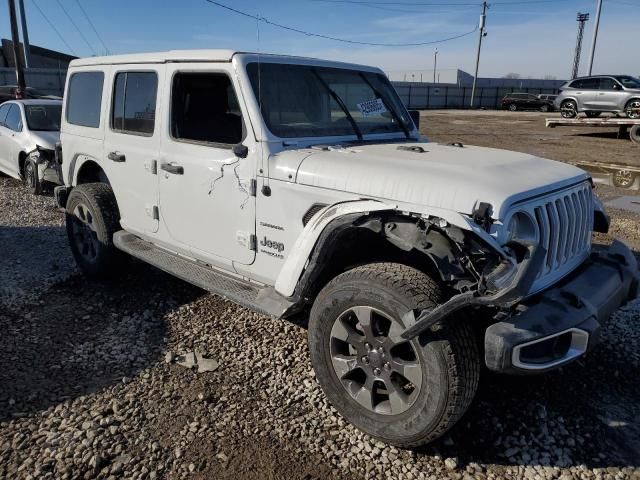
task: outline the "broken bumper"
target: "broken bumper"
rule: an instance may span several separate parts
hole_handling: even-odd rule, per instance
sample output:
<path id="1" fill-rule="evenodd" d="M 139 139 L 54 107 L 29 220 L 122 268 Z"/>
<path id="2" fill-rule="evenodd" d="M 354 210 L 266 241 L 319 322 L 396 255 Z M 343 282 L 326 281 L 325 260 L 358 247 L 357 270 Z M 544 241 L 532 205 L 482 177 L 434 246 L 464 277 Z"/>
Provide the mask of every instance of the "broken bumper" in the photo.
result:
<path id="1" fill-rule="evenodd" d="M 490 326 L 485 332 L 485 362 L 489 369 L 505 373 L 535 373 L 548 371 L 562 366 L 582 356 L 598 342 L 600 327 L 616 309 L 638 294 L 639 271 L 637 261 L 629 249 L 623 243 L 615 241 L 610 247 L 594 250 L 588 260 L 554 287 L 519 304 L 514 314 Z"/>

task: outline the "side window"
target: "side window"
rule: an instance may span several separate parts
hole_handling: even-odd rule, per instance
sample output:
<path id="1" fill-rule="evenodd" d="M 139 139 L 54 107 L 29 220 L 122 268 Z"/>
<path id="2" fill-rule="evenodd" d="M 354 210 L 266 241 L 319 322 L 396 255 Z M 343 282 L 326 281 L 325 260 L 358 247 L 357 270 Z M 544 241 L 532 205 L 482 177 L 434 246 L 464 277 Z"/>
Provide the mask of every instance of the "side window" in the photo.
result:
<path id="1" fill-rule="evenodd" d="M 66 121 L 75 125 L 98 128 L 100 124 L 100 119 L 104 74 L 103 72 L 80 72 L 72 74 L 69 80 L 69 86 L 67 96 Z"/>
<path id="2" fill-rule="evenodd" d="M 0 107 L 0 125 L 5 125 L 5 120 L 11 104 L 5 104 L 1 106 Z"/>
<path id="3" fill-rule="evenodd" d="M 8 112 L 5 122 L 6 127 L 14 131 L 18 132 L 22 130 L 22 125 L 20 109 L 16 104 L 12 104 Z"/>
<path id="4" fill-rule="evenodd" d="M 114 82 L 114 89 L 111 118 L 111 126 L 113 130 L 125 133 L 152 135 L 154 130 L 157 86 L 158 81 L 156 72 L 121 72 L 116 74 Z"/>
<path id="5" fill-rule="evenodd" d="M 609 78 L 602 78 L 600 79 L 599 88 L 601 90 L 615 90 L 617 85 L 615 81 L 613 79 Z"/>
<path id="6" fill-rule="evenodd" d="M 233 86 L 228 76 L 223 73 L 207 73 L 181 72 L 174 75 L 172 88 L 171 119 L 171 134 L 174 139 L 181 140 L 231 145 L 241 142 L 244 137 L 244 127 L 238 103 Z"/>
<path id="7" fill-rule="evenodd" d="M 596 78 L 587 78 L 582 81 L 583 83 L 582 88 L 585 89 L 592 90 L 596 89 L 596 91 L 599 87 L 600 81 L 600 79 Z"/>
<path id="8" fill-rule="evenodd" d="M 570 88 L 574 88 L 579 89 L 584 88 L 583 81 L 584 80 L 576 80 L 570 84 Z"/>

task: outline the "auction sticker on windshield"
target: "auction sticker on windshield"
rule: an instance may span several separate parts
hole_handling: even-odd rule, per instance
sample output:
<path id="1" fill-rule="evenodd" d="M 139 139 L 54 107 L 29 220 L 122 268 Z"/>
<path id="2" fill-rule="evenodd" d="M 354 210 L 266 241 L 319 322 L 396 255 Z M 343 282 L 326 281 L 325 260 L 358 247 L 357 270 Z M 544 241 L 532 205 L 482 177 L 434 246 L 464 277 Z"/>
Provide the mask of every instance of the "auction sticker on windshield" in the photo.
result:
<path id="1" fill-rule="evenodd" d="M 364 117 L 376 116 L 381 114 L 387 112 L 387 111 L 381 98 L 376 99 L 363 102 L 356 104 L 356 105 Z"/>

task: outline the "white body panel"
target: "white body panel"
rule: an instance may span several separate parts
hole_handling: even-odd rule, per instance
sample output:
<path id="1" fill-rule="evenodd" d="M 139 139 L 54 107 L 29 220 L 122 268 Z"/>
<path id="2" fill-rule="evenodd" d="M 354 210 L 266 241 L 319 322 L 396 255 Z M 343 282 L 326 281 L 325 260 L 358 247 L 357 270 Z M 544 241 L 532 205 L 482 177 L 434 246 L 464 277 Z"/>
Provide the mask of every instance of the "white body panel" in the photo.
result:
<path id="1" fill-rule="evenodd" d="M 273 286 L 284 296 L 291 296 L 321 232 L 331 220 L 348 213 L 391 209 L 426 217 L 437 217 L 479 236 L 502 253 L 502 220 L 508 218 L 511 205 L 584 182 L 588 175 L 575 167 L 525 154 L 470 146 L 461 148 L 424 142 L 415 128 L 407 133 L 364 135 L 364 144 L 350 146 L 354 136 L 283 139 L 273 135 L 266 127 L 245 68 L 249 62 L 274 62 L 356 69 L 379 73 L 380 69 L 303 58 L 237 53 L 226 50 L 214 50 L 103 57 L 72 61 L 69 73 L 98 70 L 105 73 L 100 126 L 92 129 L 69 124 L 63 111 L 62 137 L 65 184 L 75 186 L 79 170 L 88 159 L 97 162 L 109 178 L 122 213 L 122 227 L 159 246 L 261 284 Z M 177 72 L 220 72 L 229 75 L 247 131 L 242 143 L 249 150 L 246 158 L 236 157 L 230 148 L 172 138 L 170 125 L 172 80 Z M 159 75 L 154 134 L 145 138 L 112 132 L 108 122 L 114 71 L 154 70 Z M 493 205 L 494 228 L 488 233 L 470 220 L 470 215 L 481 201 Z M 315 203 L 329 206 L 304 226 L 302 218 Z M 106 158 L 111 151 L 126 154 L 127 161 L 119 164 Z M 162 171 L 162 163 L 184 167 L 182 175 Z M 420 146 L 425 152 L 398 150 L 399 145 Z M 145 166 L 157 159 L 157 175 L 151 174 Z M 148 214 L 149 206 L 158 208 L 159 216 L 155 221 Z M 556 277 L 546 276 L 549 285 L 568 272 L 558 271 Z M 323 149 L 312 146 L 342 144 L 345 148 Z M 249 191 L 253 179 L 256 193 Z"/>

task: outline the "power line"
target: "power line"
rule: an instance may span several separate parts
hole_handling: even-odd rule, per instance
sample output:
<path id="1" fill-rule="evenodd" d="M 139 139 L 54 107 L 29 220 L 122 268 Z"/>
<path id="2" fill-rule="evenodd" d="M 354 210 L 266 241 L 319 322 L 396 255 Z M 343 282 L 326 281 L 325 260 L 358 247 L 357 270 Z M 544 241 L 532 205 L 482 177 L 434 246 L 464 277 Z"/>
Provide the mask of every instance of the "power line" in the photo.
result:
<path id="1" fill-rule="evenodd" d="M 83 39 L 95 56 L 97 53 L 88 40 L 79 28 L 78 26 L 69 14 L 68 12 L 60 1 L 61 0 L 56 0 L 58 4 L 61 8 L 69 20 Z"/>
<path id="2" fill-rule="evenodd" d="M 69 51 L 75 55 L 76 53 L 73 49 L 66 41 L 61 34 L 54 25 L 48 18 L 36 2 L 36 0 L 32 0 L 32 2 L 36 8 L 38 10 L 45 20 L 60 39 L 65 45 L 68 49 Z"/>
<path id="3" fill-rule="evenodd" d="M 372 6 L 378 5 L 379 6 L 451 6 L 478 6 L 482 4 L 477 2 L 473 3 L 461 2 L 454 3 L 428 2 L 398 2 L 384 1 L 352 0 L 311 0 L 315 2 L 348 4 Z"/>
<path id="4" fill-rule="evenodd" d="M 96 36 L 104 47 L 106 53 L 109 54 L 110 52 L 108 48 L 100 35 L 97 30 L 94 24 L 84 9 L 79 1 L 80 0 L 75 0 L 76 3 L 81 11 L 93 30 Z"/>
<path id="5" fill-rule="evenodd" d="M 464 37 L 473 34 L 477 29 L 477 27 L 470 31 L 465 33 L 450 37 L 433 41 L 412 43 L 372 43 L 346 39 L 305 31 L 292 27 L 271 21 L 264 17 L 247 13 L 228 6 L 213 0 L 204 0 L 207 2 L 242 16 L 273 26 L 307 36 L 325 39 L 340 42 L 352 44 L 372 46 L 393 47 L 423 46 L 442 43 Z"/>

